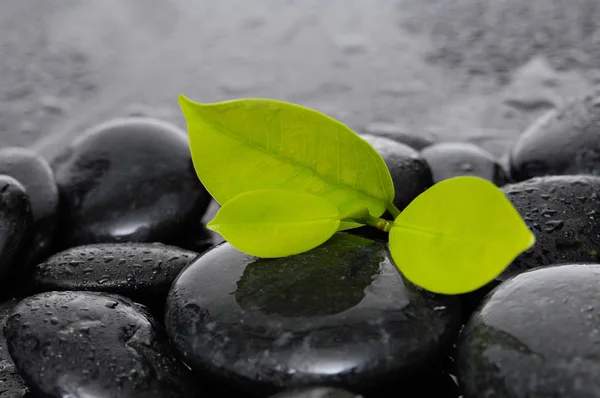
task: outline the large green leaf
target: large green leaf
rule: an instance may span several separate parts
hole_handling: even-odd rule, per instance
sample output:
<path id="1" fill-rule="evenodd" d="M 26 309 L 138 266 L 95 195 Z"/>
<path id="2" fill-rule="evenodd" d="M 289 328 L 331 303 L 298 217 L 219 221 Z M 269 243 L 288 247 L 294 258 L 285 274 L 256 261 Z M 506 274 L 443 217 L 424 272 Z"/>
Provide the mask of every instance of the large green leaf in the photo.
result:
<path id="1" fill-rule="evenodd" d="M 439 182 L 416 198 L 396 219 L 390 233 L 390 248 L 393 259 L 400 270 L 410 281 L 432 292 L 447 294 L 458 294 L 473 291 L 491 281 L 507 267 L 515 257 L 533 245 L 536 239 L 503 192 L 487 180 L 475 177 L 457 177 Z"/>
<path id="2" fill-rule="evenodd" d="M 201 181 L 216 201 L 222 204 L 241 193 L 254 190 L 271 188 L 292 189 L 320 196 L 334 204 L 342 214 L 350 213 L 360 208 L 368 208 L 371 215 L 379 217 L 394 200 L 394 188 L 390 174 L 381 156 L 365 141 L 343 124 L 319 112 L 293 104 L 267 99 L 243 99 L 210 104 L 199 104 L 180 95 L 179 102 L 187 123 L 192 156 L 195 169 Z M 345 223 L 342 227 L 354 227 L 360 224 Z"/>
<path id="3" fill-rule="evenodd" d="M 214 219 L 207 224 L 208 228 L 221 234 L 231 245 L 244 252 L 255 256 L 268 258 L 281 257 L 302 253 L 320 245 L 330 238 L 336 231 L 340 223 L 340 213 L 334 205 L 321 197 L 299 191 L 275 189 L 267 189 L 246 192 L 236 196 L 221 207 Z"/>

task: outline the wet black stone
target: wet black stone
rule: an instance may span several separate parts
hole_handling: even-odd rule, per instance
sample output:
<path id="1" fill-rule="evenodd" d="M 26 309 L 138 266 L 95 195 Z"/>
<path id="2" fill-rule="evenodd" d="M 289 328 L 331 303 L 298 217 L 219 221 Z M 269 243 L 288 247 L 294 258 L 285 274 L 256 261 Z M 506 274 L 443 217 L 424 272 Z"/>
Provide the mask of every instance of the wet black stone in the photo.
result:
<path id="1" fill-rule="evenodd" d="M 421 151 L 421 155 L 428 164 L 432 171 L 433 175 L 433 179 L 435 183 L 452 177 L 468 175 L 480 177 L 488 180 L 499 186 L 501 186 L 509 182 L 507 174 L 498 160 L 493 157 L 490 153 L 479 147 L 471 143 L 439 143 L 428 147 Z"/>
<path id="2" fill-rule="evenodd" d="M 497 279 L 503 280 L 510 276 L 535 267 L 578 262 L 600 262 L 600 177 L 586 176 L 554 176 L 552 177 L 539 177 L 518 183 L 507 185 L 502 189 L 537 238 L 534 246 L 516 258 L 513 262 Z"/>
<path id="3" fill-rule="evenodd" d="M 192 380 L 196 378 L 174 356 L 162 329 L 142 307 L 118 295 L 94 292 L 48 292 L 26 298 L 15 307 L 6 322 L 5 334 L 9 351 L 18 369 L 36 396 L 53 397 L 138 397 L 142 398 L 163 397 L 194 397 L 196 387 Z"/>
<path id="4" fill-rule="evenodd" d="M 600 265 L 588 264 L 569 264 L 526 272 L 506 281 L 496 288 L 474 315 L 461 334 L 458 352 L 459 379 L 466 398 L 500 397 L 507 398 L 544 398 L 551 397 L 588 398 L 600 396 L 600 296 L 598 288 L 600 284 Z"/>
<path id="5" fill-rule="evenodd" d="M 434 144 L 433 141 L 420 135 L 411 134 L 401 130 L 398 126 L 390 125 L 381 125 L 375 124 L 366 127 L 360 135 L 370 135 L 387 138 L 399 143 L 410 147 L 418 151 Z"/>
<path id="6" fill-rule="evenodd" d="M 374 148 L 382 157 L 387 166 L 393 181 L 395 191 L 394 204 L 399 210 L 403 210 L 407 206 L 420 194 L 433 185 L 433 181 L 431 171 L 426 162 L 422 159 L 417 151 L 403 144 L 394 141 L 388 138 L 368 134 L 364 134 L 360 136 L 372 145 Z M 347 231 L 355 235 L 377 240 L 383 242 L 387 242 L 389 238 L 389 234 L 369 226 L 364 226 Z M 387 210 L 381 217 L 388 220 L 393 220 L 394 218 Z"/>
<path id="7" fill-rule="evenodd" d="M 200 219 L 195 224 L 190 226 L 189 233 L 185 236 L 179 238 L 171 243 L 176 246 L 199 253 L 202 253 L 209 249 L 216 244 L 222 242 L 223 238 L 215 232 L 208 230 L 205 225 Z M 207 222 L 215 216 L 213 214 L 207 221 Z M 214 238 L 218 236 L 219 240 Z"/>
<path id="8" fill-rule="evenodd" d="M 181 248 L 159 244 L 139 243 L 109 243 L 105 244 L 96 244 L 74 247 L 53 255 L 44 262 L 36 266 L 31 283 L 32 292 L 76 290 L 111 292 L 127 296 L 154 309 L 163 308 L 171 284 L 184 267 L 188 265 L 198 254 Z"/>
<path id="9" fill-rule="evenodd" d="M 550 175 L 572 175 L 581 174 L 600 175 L 600 91 L 594 94 L 571 100 L 558 110 L 550 111 L 532 124 L 520 137 L 511 152 L 511 173 L 514 179 L 518 181 L 525 180 L 532 177 Z"/>
<path id="10" fill-rule="evenodd" d="M 97 126 L 86 132 L 76 140 L 68 150 L 53 163 L 64 212 L 65 224 L 61 232 L 64 247 L 93 243 L 122 242 L 126 241 L 171 243 L 187 235 L 204 213 L 211 198 L 196 176 L 192 163 L 187 139 L 184 133 L 172 125 L 152 119 L 140 118 L 114 120 Z"/>
<path id="11" fill-rule="evenodd" d="M 371 144 L 376 151 L 381 155 L 389 170 L 394 184 L 395 192 L 394 204 L 398 209 L 402 210 L 420 194 L 433 185 L 432 173 L 428 165 L 420 156 L 418 152 L 410 147 L 394 141 L 388 138 L 364 134 L 361 137 Z"/>
<path id="12" fill-rule="evenodd" d="M 270 397 L 271 398 L 361 398 L 362 396 L 341 389 L 326 387 L 311 387 L 305 388 L 292 390 L 279 393 Z"/>
<path id="13" fill-rule="evenodd" d="M 257 396 L 276 393 L 281 389 L 323 385 L 385 396 L 390 383 L 398 388 L 420 372 L 436 369 L 451 345 L 460 325 L 460 307 L 456 297 L 435 295 L 416 287 L 404 279 L 391 260 L 385 244 L 339 232 L 322 246 L 300 255 L 279 259 L 260 259 L 241 253 L 226 242 L 206 252 L 187 267 L 174 282 L 167 300 L 165 320 L 169 336 L 187 363 L 199 372 L 214 376 Z"/>
<path id="14" fill-rule="evenodd" d="M 0 174 L 0 296 L 6 297 L 6 289 L 12 289 L 19 280 L 16 276 L 19 268 L 22 264 L 21 254 L 23 249 L 30 243 L 30 239 L 32 232 L 33 218 L 29 200 L 24 187 L 18 181 L 11 177 Z"/>
<path id="15" fill-rule="evenodd" d="M 30 397 L 29 389 L 25 382 L 19 374 L 9 353 L 6 346 L 6 342 L 3 329 L 6 319 L 18 301 L 13 299 L 0 304 L 0 398 L 21 398 Z"/>
<path id="16" fill-rule="evenodd" d="M 0 174 L 11 176 L 23 185 L 28 195 L 33 216 L 33 232 L 32 243 L 28 245 L 22 260 L 27 267 L 32 266 L 48 254 L 54 240 L 58 222 L 59 200 L 59 195 L 53 172 L 47 161 L 33 151 L 27 148 L 0 148 Z"/>

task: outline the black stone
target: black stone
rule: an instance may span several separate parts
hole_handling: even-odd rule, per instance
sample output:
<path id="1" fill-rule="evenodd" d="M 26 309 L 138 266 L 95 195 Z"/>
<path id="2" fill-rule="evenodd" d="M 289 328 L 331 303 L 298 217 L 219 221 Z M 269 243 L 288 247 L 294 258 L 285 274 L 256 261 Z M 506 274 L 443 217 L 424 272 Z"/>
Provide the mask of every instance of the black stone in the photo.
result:
<path id="1" fill-rule="evenodd" d="M 395 193 L 394 204 L 398 209 L 402 210 L 409 204 L 420 194 L 433 185 L 432 173 L 427 163 L 422 159 L 417 151 L 410 147 L 394 141 L 388 138 L 365 134 L 361 136 L 364 139 L 381 155 L 388 168 L 394 184 Z"/>
<path id="2" fill-rule="evenodd" d="M 451 346 L 460 324 L 460 305 L 456 297 L 434 295 L 413 285 L 402 277 L 391 260 L 386 245 L 344 233 L 338 233 L 323 245 L 308 252 L 282 259 L 261 259 L 241 253 L 226 242 L 206 252 L 187 267 L 174 282 L 167 300 L 165 320 L 169 336 L 187 363 L 198 372 L 225 380 L 239 389 L 257 396 L 276 393 L 284 389 L 321 385 L 386 396 L 390 384 L 399 388 L 420 372 L 437 368 Z"/>
<path id="3" fill-rule="evenodd" d="M 93 292 L 48 292 L 26 298 L 15 307 L 6 322 L 5 334 L 9 351 L 20 373 L 36 396 L 51 397 L 127 397 L 154 398 L 171 397 L 175 398 L 196 396 L 196 386 L 193 381 L 194 377 L 185 366 L 175 358 L 162 329 L 143 307 L 125 298 L 112 294 Z"/>
<path id="4" fill-rule="evenodd" d="M 388 138 L 368 134 L 364 134 L 360 136 L 367 141 L 380 154 L 387 166 L 393 181 L 395 193 L 394 200 L 394 204 L 399 210 L 403 210 L 420 194 L 433 185 L 433 181 L 431 171 L 426 162 L 422 159 L 417 151 L 403 144 L 394 141 Z M 389 238 L 389 234 L 380 230 L 367 226 L 357 228 L 348 230 L 349 233 L 387 243 Z M 394 218 L 387 210 L 381 217 L 388 220 L 393 220 Z"/>
<path id="5" fill-rule="evenodd" d="M 188 235 L 189 230 L 194 228 L 209 204 L 210 196 L 197 177 L 192 164 L 188 142 L 185 134 L 173 125 L 152 119 L 132 118 L 115 120 L 96 126 L 79 137 L 66 152 L 57 158 L 53 165 L 64 211 L 65 224 L 61 234 L 64 248 L 93 243 L 105 243 L 130 241 L 171 243 Z"/>
<path id="6" fill-rule="evenodd" d="M 0 149 L 0 173 L 15 178 L 26 190 L 30 203 L 33 216 L 33 233 L 32 242 L 27 247 L 22 260 L 28 268 L 44 258 L 50 251 L 54 240 L 58 222 L 59 200 L 59 194 L 52 169 L 46 160 L 33 151 L 25 148 L 11 147 Z"/>
<path id="7" fill-rule="evenodd" d="M 30 397 L 29 389 L 23 379 L 18 372 L 10 355 L 7 349 L 3 328 L 6 320 L 13 308 L 16 304 L 18 300 L 12 299 L 0 304 L 0 398 L 21 398 Z"/>
<path id="8" fill-rule="evenodd" d="M 586 176 L 555 176 L 551 177 L 539 177 L 506 186 L 502 189 L 537 238 L 534 246 L 516 258 L 512 263 L 497 279 L 501 280 L 529 269 L 544 266 L 577 262 L 600 262 L 600 177 Z"/>
<path id="9" fill-rule="evenodd" d="M 434 141 L 428 138 L 406 132 L 399 126 L 383 124 L 373 124 L 364 128 L 361 134 L 365 134 L 388 138 L 400 143 L 408 146 L 418 151 L 434 144 Z"/>
<path id="10" fill-rule="evenodd" d="M 548 112 L 533 123 L 520 137 L 511 152 L 511 173 L 514 179 L 519 181 L 538 176 L 555 175 L 572 175 L 583 174 L 600 175 L 600 93 L 596 93 L 584 97 L 571 100 L 559 109 Z"/>
<path id="11" fill-rule="evenodd" d="M 488 180 L 499 186 L 501 186 L 509 182 L 507 174 L 498 160 L 488 152 L 472 143 L 451 143 L 439 143 L 428 147 L 421 151 L 421 155 L 429 165 L 433 174 L 433 179 L 435 183 L 454 177 L 467 175 L 480 177 Z"/>
<path id="12" fill-rule="evenodd" d="M 324 387 L 308 387 L 310 388 L 294 389 L 296 390 L 285 391 L 272 396 L 269 398 L 361 398 L 362 396 L 340 389 L 336 388 Z"/>
<path id="13" fill-rule="evenodd" d="M 11 177 L 0 174 L 0 296 L 5 297 L 8 289 L 12 290 L 16 283 L 20 282 L 18 272 L 21 265 L 21 259 L 20 255 L 25 246 L 29 244 L 32 231 L 33 219 L 30 203 L 25 189 L 18 181 Z"/>
<path id="14" fill-rule="evenodd" d="M 588 398 L 600 396 L 600 295 L 600 265 L 588 264 L 570 264 L 535 270 L 523 273 L 502 283 L 486 299 L 462 332 L 458 350 L 458 374 L 465 398 L 499 397 L 506 398 L 546 398 L 553 397 Z"/>
<path id="15" fill-rule="evenodd" d="M 36 266 L 31 283 L 32 292 L 80 290 L 81 291 L 102 291 L 120 294 L 131 298 L 154 309 L 160 308 L 162 313 L 169 289 L 173 281 L 185 266 L 186 266 L 199 254 L 176 247 L 159 244 L 139 243 L 109 243 L 105 244 L 96 244 L 74 247 L 53 255 L 44 262 Z"/>

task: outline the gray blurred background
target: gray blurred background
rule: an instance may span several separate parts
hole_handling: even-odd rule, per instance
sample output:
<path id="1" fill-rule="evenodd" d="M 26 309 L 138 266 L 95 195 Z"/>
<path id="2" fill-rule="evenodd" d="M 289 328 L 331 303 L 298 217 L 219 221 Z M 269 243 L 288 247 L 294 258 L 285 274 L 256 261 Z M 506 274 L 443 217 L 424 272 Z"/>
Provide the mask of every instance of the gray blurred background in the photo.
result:
<path id="1" fill-rule="evenodd" d="M 93 124 L 119 116 L 146 115 L 160 118 L 185 126 L 175 100 L 179 92 L 204 103 L 242 97 L 268 97 L 294 102 L 328 113 L 357 131 L 410 133 L 439 140 L 472 141 L 500 156 L 531 121 L 570 97 L 588 92 L 600 79 L 600 0 L 143 0 L 0 0 L 0 145 L 32 146 L 51 159 L 69 140 Z"/>

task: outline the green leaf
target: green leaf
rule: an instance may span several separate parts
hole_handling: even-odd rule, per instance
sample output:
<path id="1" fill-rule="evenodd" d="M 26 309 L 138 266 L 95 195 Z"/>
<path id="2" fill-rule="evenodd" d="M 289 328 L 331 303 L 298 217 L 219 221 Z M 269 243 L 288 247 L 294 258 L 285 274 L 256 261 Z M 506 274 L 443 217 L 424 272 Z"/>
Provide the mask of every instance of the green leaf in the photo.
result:
<path id="1" fill-rule="evenodd" d="M 395 263 L 408 280 L 434 293 L 451 294 L 466 293 L 480 288 L 500 274 L 517 256 L 535 243 L 535 238 L 504 193 L 488 180 L 467 176 L 445 180 L 435 185 L 416 198 L 396 219 L 390 233 L 390 250 Z"/>
<path id="2" fill-rule="evenodd" d="M 218 203 L 225 203 L 240 193 L 261 189 L 291 189 L 321 196 L 335 205 L 342 214 L 366 207 L 373 216 L 379 217 L 394 199 L 394 188 L 390 174 L 381 156 L 364 140 L 343 124 L 319 112 L 293 104 L 267 99 L 242 99 L 210 104 L 199 104 L 180 95 L 179 102 L 187 123 L 192 156 L 195 169 L 201 181 Z M 344 227 L 355 227 L 359 224 L 345 223 Z"/>
<path id="3" fill-rule="evenodd" d="M 340 213 L 334 205 L 321 197 L 298 191 L 275 189 L 267 189 L 246 192 L 236 196 L 221 207 L 214 219 L 207 224 L 208 228 L 221 234 L 232 246 L 245 253 L 259 257 L 271 258 L 287 256 L 302 253 L 318 246 L 328 240 L 336 231 L 340 223 Z"/>

